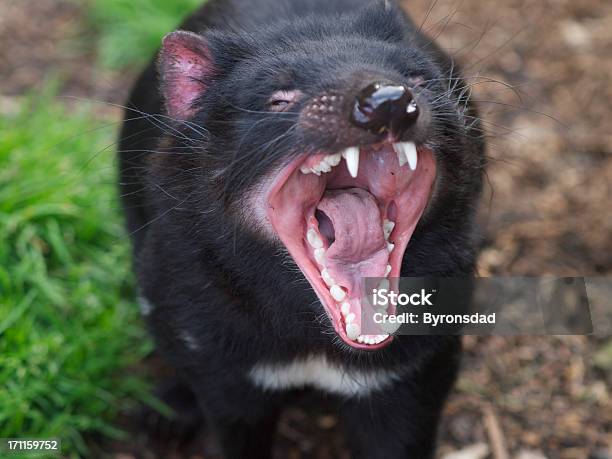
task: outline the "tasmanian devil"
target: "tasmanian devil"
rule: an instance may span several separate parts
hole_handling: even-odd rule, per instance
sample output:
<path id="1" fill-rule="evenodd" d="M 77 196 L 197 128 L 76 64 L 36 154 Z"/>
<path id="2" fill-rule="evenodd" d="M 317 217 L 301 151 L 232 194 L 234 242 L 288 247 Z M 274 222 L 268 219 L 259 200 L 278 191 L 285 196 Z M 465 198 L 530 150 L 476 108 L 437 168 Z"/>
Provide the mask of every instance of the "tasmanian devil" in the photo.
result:
<path id="1" fill-rule="evenodd" d="M 347 446 L 355 458 L 427 458 L 433 454 L 438 418 L 459 366 L 460 342 L 456 337 L 366 335 L 361 332 L 360 281 L 367 277 L 432 276 L 471 276 L 475 265 L 474 212 L 483 183 L 484 147 L 479 120 L 457 66 L 391 1 L 347 0 L 211 0 L 164 40 L 155 61 L 144 71 L 131 95 L 121 136 L 120 187 L 129 231 L 133 238 L 135 265 L 144 314 L 162 356 L 178 371 L 217 437 L 227 458 L 269 457 L 277 417 L 289 392 L 304 387 L 326 393 L 326 400 L 337 400 Z"/>

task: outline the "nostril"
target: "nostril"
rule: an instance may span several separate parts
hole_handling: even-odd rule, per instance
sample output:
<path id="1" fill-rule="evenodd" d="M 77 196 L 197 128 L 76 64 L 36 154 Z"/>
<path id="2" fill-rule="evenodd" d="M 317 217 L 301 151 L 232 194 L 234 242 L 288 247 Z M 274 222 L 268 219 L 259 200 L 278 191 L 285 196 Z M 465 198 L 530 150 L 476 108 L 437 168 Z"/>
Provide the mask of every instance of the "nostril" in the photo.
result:
<path id="1" fill-rule="evenodd" d="M 356 96 L 350 117 L 351 124 L 378 134 L 389 131 L 395 134 L 400 134 L 417 121 L 419 109 L 410 90 L 402 85 L 398 85 L 378 83 L 373 83 L 365 88 Z"/>

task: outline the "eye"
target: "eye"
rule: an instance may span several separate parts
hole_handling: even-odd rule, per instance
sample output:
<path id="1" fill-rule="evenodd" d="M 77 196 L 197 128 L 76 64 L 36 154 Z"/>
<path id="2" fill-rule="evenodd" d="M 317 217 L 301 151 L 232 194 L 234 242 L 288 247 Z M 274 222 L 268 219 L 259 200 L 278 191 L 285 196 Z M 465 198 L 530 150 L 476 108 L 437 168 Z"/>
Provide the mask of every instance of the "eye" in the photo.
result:
<path id="1" fill-rule="evenodd" d="M 291 104 L 292 103 L 286 100 L 282 100 L 278 99 L 279 100 L 274 100 L 269 103 L 270 107 L 272 111 L 274 111 L 281 112 L 286 110 Z"/>
<path id="2" fill-rule="evenodd" d="M 282 90 L 274 93 L 270 98 L 267 105 L 270 111 L 275 112 L 284 112 L 288 110 L 292 106 L 301 98 L 302 94 L 299 90 Z"/>

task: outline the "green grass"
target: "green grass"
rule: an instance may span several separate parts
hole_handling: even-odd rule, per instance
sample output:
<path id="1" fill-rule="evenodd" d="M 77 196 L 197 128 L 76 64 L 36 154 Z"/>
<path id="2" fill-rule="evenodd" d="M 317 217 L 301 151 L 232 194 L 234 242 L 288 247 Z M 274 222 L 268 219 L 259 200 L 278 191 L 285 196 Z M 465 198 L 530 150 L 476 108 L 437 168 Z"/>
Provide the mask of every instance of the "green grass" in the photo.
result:
<path id="1" fill-rule="evenodd" d="M 88 110 L 68 108 L 49 94 L 38 94 L 26 101 L 18 114 L 0 116 L 0 437 L 60 437 L 68 455 L 87 455 L 83 435 L 94 433 L 115 436 L 119 433 L 111 422 L 118 413 L 137 401 L 153 402 L 143 376 L 129 370 L 152 349 L 139 320 L 134 298 L 127 237 L 122 229 L 115 188 L 114 147 L 104 148 L 114 142 L 115 122 L 108 128 Z"/>
<path id="2" fill-rule="evenodd" d="M 138 316 L 127 238 L 122 226 L 116 190 L 115 155 L 116 120 L 106 120 L 71 100 L 70 108 L 50 90 L 30 93 L 18 113 L 4 114 L 0 105 L 0 437 L 35 438 L 61 437 L 65 457 L 89 457 L 87 442 L 92 435 L 116 437 L 121 434 L 115 425 L 117 415 L 142 401 L 165 411 L 152 396 L 146 376 L 134 370 L 152 347 Z M 85 23 L 94 28 L 96 42 L 73 38 L 72 45 L 95 49 L 103 67 L 137 69 L 146 63 L 159 44 L 162 36 L 176 27 L 183 17 L 203 1 L 197 0 L 70 0 L 82 5 Z"/>
<path id="3" fill-rule="evenodd" d="M 152 55 L 159 46 L 163 36 L 177 27 L 186 15 L 204 2 L 203 0 L 79 0 L 87 6 L 90 22 L 100 34 L 98 51 L 101 62 L 106 67 L 115 68 L 138 65 L 148 62 Z"/>

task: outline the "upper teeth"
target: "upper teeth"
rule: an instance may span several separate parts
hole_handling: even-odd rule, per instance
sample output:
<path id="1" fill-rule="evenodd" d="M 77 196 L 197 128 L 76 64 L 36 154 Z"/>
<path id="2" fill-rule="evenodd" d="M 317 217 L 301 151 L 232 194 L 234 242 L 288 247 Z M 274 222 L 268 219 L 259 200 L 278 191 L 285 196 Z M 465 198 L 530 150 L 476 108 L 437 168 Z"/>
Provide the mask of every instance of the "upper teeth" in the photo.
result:
<path id="1" fill-rule="evenodd" d="M 321 175 L 321 173 L 327 173 L 331 171 L 333 167 L 337 166 L 340 163 L 342 156 L 341 152 L 336 154 L 330 155 L 325 156 L 319 163 L 312 168 L 309 168 L 305 166 L 301 167 L 300 170 L 303 174 L 313 173 L 317 175 Z"/>
<path id="2" fill-rule="evenodd" d="M 340 164 L 342 158 L 345 159 L 348 171 L 353 178 L 357 178 L 359 170 L 360 156 L 360 149 L 357 147 L 349 147 L 342 152 L 326 156 L 317 164 L 313 167 L 301 166 L 300 171 L 304 174 L 308 174 L 312 173 L 319 176 L 323 173 L 327 173 Z M 418 162 L 417 148 L 414 142 L 403 142 L 393 144 L 393 147 L 398 157 L 400 168 L 407 163 L 412 171 L 416 170 Z"/>
<path id="3" fill-rule="evenodd" d="M 340 162 L 342 157 L 341 153 L 337 153 L 339 154 L 330 155 L 325 157 L 325 161 L 333 167 L 337 166 Z"/>
<path id="4" fill-rule="evenodd" d="M 416 146 L 413 142 L 403 142 L 401 143 L 397 143 L 393 145 L 394 149 L 397 154 L 400 167 L 408 163 L 411 170 L 416 170 L 418 162 L 418 156 Z"/>
<path id="5" fill-rule="evenodd" d="M 342 154 L 346 161 L 348 170 L 350 174 L 355 179 L 358 175 L 360 150 L 356 147 L 350 147 L 345 150 Z"/>

